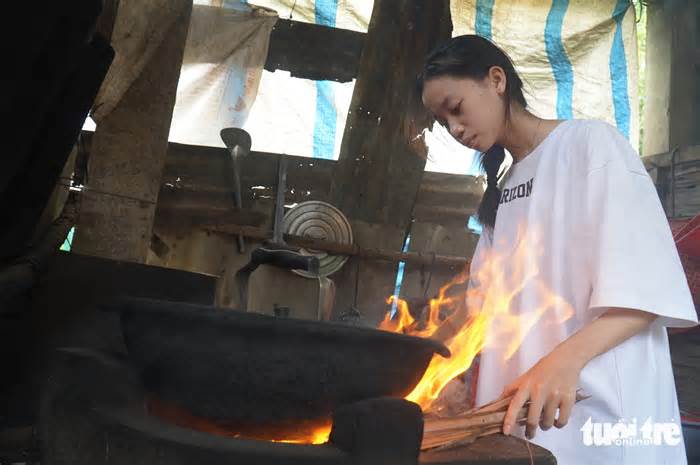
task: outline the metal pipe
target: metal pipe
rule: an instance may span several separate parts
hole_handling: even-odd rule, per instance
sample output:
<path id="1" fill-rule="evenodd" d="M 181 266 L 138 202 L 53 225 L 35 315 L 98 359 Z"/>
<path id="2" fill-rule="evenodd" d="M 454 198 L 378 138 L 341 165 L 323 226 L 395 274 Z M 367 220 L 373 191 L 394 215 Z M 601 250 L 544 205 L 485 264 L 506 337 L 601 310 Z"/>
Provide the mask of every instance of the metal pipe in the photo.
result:
<path id="1" fill-rule="evenodd" d="M 287 157 L 283 156 L 279 158 L 277 189 L 274 216 L 273 243 L 280 244 L 284 243 L 283 225 L 285 196 L 286 192 L 287 172 Z"/>

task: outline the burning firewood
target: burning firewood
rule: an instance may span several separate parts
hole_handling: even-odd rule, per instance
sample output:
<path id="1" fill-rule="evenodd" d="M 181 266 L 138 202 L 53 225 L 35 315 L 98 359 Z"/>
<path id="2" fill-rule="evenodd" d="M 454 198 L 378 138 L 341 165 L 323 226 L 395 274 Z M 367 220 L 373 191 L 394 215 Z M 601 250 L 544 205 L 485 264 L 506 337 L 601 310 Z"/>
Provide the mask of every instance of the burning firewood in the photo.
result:
<path id="1" fill-rule="evenodd" d="M 481 437 L 501 432 L 504 419 L 513 396 L 509 396 L 492 402 L 477 409 L 473 409 L 463 415 L 447 418 L 426 417 L 425 421 L 423 438 L 421 446 L 422 450 L 438 448 L 445 449 L 466 445 Z M 528 401 L 518 413 L 516 422 L 523 424 L 526 420 L 529 406 Z M 576 402 L 589 398 L 577 392 L 576 397 Z"/>

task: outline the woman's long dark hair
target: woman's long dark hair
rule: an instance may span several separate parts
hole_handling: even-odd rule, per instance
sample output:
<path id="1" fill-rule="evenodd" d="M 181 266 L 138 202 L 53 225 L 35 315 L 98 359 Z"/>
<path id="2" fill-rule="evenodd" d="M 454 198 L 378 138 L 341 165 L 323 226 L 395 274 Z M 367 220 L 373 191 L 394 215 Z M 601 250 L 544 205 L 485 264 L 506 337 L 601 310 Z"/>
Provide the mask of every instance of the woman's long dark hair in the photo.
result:
<path id="1" fill-rule="evenodd" d="M 476 80 L 483 80 L 494 66 L 502 67 L 506 75 L 506 120 L 509 119 L 511 102 L 515 101 L 523 107 L 528 107 L 522 90 L 523 84 L 508 55 L 496 45 L 487 39 L 476 35 L 463 35 L 451 39 L 431 52 L 426 59 L 422 72 L 417 76 L 417 89 L 422 95 L 424 84 L 430 79 L 443 76 L 470 78 Z M 481 224 L 494 228 L 496 216 L 501 194 L 497 184 L 499 169 L 505 157 L 504 147 L 496 145 L 480 155 L 480 164 L 487 177 L 487 186 L 479 206 L 477 216 Z"/>

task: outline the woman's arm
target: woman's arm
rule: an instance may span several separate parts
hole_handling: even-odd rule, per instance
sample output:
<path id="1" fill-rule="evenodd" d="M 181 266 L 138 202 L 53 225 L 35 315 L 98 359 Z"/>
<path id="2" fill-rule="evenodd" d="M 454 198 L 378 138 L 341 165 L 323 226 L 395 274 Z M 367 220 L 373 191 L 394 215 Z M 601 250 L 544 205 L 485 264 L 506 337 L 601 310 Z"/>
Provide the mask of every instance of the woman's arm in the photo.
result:
<path id="1" fill-rule="evenodd" d="M 657 315 L 635 309 L 611 308 L 599 317 L 586 325 L 576 333 L 561 343 L 529 370 L 504 389 L 502 397 L 515 393 L 504 420 L 503 433 L 509 435 L 515 423 L 517 412 L 530 400 L 526 430 L 526 437 L 533 438 L 538 425 L 545 431 L 553 425 L 560 429 L 567 423 L 575 400 L 577 386 L 580 372 L 591 359 L 613 348 L 646 328 L 656 319 Z M 555 421 L 557 408 L 560 413 Z"/>

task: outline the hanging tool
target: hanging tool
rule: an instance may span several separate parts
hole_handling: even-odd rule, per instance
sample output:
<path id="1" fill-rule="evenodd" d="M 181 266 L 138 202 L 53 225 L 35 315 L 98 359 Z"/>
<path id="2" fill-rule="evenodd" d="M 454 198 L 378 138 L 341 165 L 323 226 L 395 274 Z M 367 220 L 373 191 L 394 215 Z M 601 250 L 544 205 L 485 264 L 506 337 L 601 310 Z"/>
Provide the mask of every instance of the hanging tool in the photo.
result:
<path id="1" fill-rule="evenodd" d="M 278 168 L 278 178 L 274 217 L 273 240 L 265 243 L 251 252 L 251 258 L 249 263 L 237 271 L 235 278 L 238 286 L 240 305 L 241 309 L 247 310 L 248 290 L 248 285 L 251 274 L 261 265 L 271 265 L 279 268 L 293 270 L 297 269 L 317 275 L 319 271 L 319 261 L 317 257 L 303 254 L 298 249 L 286 245 L 283 238 L 284 231 L 283 227 L 284 207 L 287 173 L 287 160 L 286 156 L 280 156 Z"/>
<path id="2" fill-rule="evenodd" d="M 240 177 L 240 166 L 239 159 L 248 155 L 252 144 L 251 136 L 244 129 L 230 127 L 220 130 L 220 136 L 229 151 L 232 160 L 233 184 L 234 190 L 233 195 L 235 207 L 242 208 L 241 184 Z M 245 253 L 245 242 L 243 234 L 239 234 L 237 238 L 238 248 L 239 253 Z"/>

